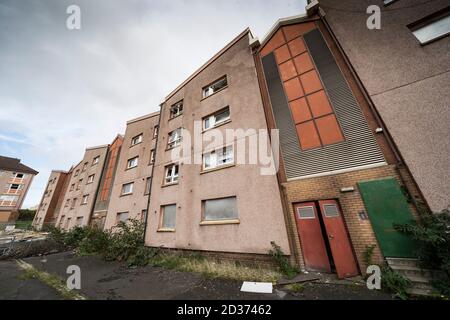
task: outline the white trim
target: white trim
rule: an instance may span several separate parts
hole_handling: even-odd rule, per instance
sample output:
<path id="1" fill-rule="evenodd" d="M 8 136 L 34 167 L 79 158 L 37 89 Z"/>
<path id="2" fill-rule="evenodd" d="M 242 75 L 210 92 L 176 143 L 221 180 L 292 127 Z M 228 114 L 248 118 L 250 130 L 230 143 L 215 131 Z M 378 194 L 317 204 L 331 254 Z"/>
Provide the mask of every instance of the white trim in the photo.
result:
<path id="1" fill-rule="evenodd" d="M 355 167 L 351 168 L 332 171 L 321 173 L 315 174 L 299 177 L 287 179 L 287 182 L 295 181 L 300 180 L 317 177 L 332 175 L 349 172 L 367 169 L 379 167 L 383 166 L 388 165 L 385 161 L 384 162 L 374 164 Z"/>

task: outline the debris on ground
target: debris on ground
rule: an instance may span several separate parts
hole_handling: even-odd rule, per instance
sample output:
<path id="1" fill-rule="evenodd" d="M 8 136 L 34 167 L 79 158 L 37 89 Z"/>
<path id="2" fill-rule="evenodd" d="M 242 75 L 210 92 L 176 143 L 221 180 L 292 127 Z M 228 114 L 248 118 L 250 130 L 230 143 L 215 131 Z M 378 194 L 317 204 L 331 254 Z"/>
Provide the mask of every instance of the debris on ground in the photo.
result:
<path id="1" fill-rule="evenodd" d="M 285 285 L 290 284 L 299 283 L 311 281 L 315 281 L 321 279 L 321 276 L 318 274 L 300 274 L 291 279 L 281 279 L 277 284 L 281 285 Z"/>
<path id="2" fill-rule="evenodd" d="M 241 289 L 242 292 L 264 293 L 272 293 L 273 288 L 273 284 L 269 282 L 252 282 L 244 281 L 242 286 Z"/>

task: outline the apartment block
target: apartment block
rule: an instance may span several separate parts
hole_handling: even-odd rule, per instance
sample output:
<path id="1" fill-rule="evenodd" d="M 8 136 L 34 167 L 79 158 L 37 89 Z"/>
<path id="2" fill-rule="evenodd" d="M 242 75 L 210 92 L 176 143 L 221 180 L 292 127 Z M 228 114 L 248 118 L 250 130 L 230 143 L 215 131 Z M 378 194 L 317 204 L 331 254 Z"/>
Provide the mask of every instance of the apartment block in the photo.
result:
<path id="1" fill-rule="evenodd" d="M 51 173 L 48 181 L 43 195 L 40 203 L 37 209 L 32 225 L 35 228 L 39 230 L 45 225 L 54 225 L 57 218 L 57 215 L 61 207 L 62 202 L 64 194 L 67 188 L 68 183 L 70 179 L 70 175 L 68 172 L 57 170 L 53 170 Z"/>
<path id="2" fill-rule="evenodd" d="M 100 180 L 107 157 L 109 145 L 104 145 L 86 149 L 83 159 L 75 166 L 70 171 L 70 178 L 67 189 L 63 197 L 63 201 L 56 223 L 57 226 L 66 230 L 76 226 L 88 226 L 94 206 L 96 195 L 100 184 Z"/>
<path id="3" fill-rule="evenodd" d="M 148 213 L 145 243 L 149 246 L 185 250 L 195 250 L 240 256 L 252 255 L 256 257 L 266 256 L 272 241 L 278 244 L 287 255 L 290 251 L 276 175 L 261 175 L 259 164 L 237 163 L 237 146 L 243 141 L 248 144 L 250 139 L 246 137 L 240 141 L 235 137 L 230 141 L 215 140 L 211 137 L 216 134 L 225 137 L 227 130 L 267 130 L 263 107 L 250 42 L 253 38 L 249 30 L 245 30 L 171 93 L 166 98 L 162 104 L 156 152 L 156 158 Z M 205 142 L 200 146 L 194 144 L 200 140 Z M 250 155 L 247 148 L 244 155 Z"/>
<path id="4" fill-rule="evenodd" d="M 125 221 L 129 219 L 134 219 L 145 221 L 146 217 L 150 191 L 151 187 L 153 166 L 155 159 L 155 154 L 156 140 L 158 132 L 159 112 L 156 112 L 128 121 L 122 147 L 119 156 L 115 171 L 115 175 L 111 190 L 111 197 L 106 218 L 105 229 L 111 229 L 120 221 Z"/>
<path id="5" fill-rule="evenodd" d="M 17 219 L 19 212 L 18 212 L 22 205 L 34 177 L 39 172 L 21 163 L 21 159 L 0 156 L 0 223 L 13 222 Z"/>
<path id="6" fill-rule="evenodd" d="M 449 102 L 450 98 L 450 54 L 450 9 L 448 0 L 427 1 L 413 0 L 408 1 L 398 0 L 393 1 L 343 0 L 337 5 L 335 1 L 320 0 L 321 19 L 334 36 L 357 77 L 383 123 L 383 128 L 387 129 L 406 169 L 410 171 L 428 206 L 436 212 L 446 208 L 450 205 L 450 167 L 450 128 L 448 124 L 450 120 Z M 379 5 L 381 22 L 380 29 L 369 30 L 365 24 L 369 15 L 365 13 L 368 5 Z"/>
<path id="7" fill-rule="evenodd" d="M 340 278 L 353 276 L 366 272 L 363 256 L 368 247 L 374 246 L 374 261 L 380 262 L 383 257 L 405 258 L 414 256 L 414 244 L 406 237 L 393 229 L 393 224 L 413 221 L 417 214 L 411 198 L 419 199 L 421 195 L 417 191 L 408 172 L 404 170 L 391 145 L 386 131 L 380 130 L 381 124 L 376 114 L 371 108 L 336 43 L 319 15 L 310 14 L 279 20 L 262 42 L 257 51 L 260 82 L 269 127 L 280 129 L 281 166 L 278 175 L 285 203 L 288 231 L 295 260 L 305 270 L 337 273 Z"/>

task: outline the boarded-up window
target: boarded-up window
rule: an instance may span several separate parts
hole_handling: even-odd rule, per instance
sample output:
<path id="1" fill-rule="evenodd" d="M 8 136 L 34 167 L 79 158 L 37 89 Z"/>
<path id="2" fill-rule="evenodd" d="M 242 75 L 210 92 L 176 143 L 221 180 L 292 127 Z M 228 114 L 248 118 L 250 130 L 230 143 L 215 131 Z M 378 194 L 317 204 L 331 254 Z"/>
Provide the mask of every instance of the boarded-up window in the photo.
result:
<path id="1" fill-rule="evenodd" d="M 166 229 L 175 229 L 176 221 L 176 205 L 174 204 L 172 205 L 166 205 L 162 207 L 162 213 L 161 228 Z"/>
<path id="2" fill-rule="evenodd" d="M 299 219 L 314 219 L 315 217 L 314 208 L 311 206 L 307 206 L 309 207 L 303 207 L 297 208 L 297 214 Z"/>
<path id="3" fill-rule="evenodd" d="M 339 211 L 336 205 L 334 204 L 325 204 L 324 206 L 323 204 L 324 211 L 324 215 L 329 218 L 332 217 L 338 217 L 339 215 Z"/>
<path id="4" fill-rule="evenodd" d="M 206 221 L 229 220 L 234 220 L 238 218 L 238 214 L 237 207 L 236 197 L 230 197 L 226 198 L 207 200 L 203 201 L 203 220 Z"/>

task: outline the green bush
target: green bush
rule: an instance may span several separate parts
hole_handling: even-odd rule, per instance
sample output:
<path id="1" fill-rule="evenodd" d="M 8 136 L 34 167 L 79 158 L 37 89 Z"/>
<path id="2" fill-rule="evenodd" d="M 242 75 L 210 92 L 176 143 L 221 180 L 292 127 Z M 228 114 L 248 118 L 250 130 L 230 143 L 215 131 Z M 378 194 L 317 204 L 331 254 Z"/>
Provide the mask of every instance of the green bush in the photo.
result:
<path id="1" fill-rule="evenodd" d="M 432 283 L 436 289 L 438 289 L 442 295 L 450 296 L 450 213 L 448 209 L 441 212 L 432 214 L 422 211 L 420 213 L 420 225 L 404 224 L 406 225 L 395 225 L 396 229 L 410 236 L 418 242 L 418 256 L 421 266 L 426 269 L 431 269 L 440 271 L 437 277 Z"/>
<path id="2" fill-rule="evenodd" d="M 19 211 L 19 215 L 17 219 L 17 221 L 33 221 L 35 214 L 36 214 L 36 210 L 22 209 L 20 210 Z"/>
<path id="3" fill-rule="evenodd" d="M 381 268 L 382 275 L 381 276 L 381 283 L 382 287 L 388 291 L 395 293 L 395 295 L 401 299 L 406 300 L 408 297 L 407 289 L 411 287 L 411 283 L 410 280 L 404 277 L 400 274 L 391 269 L 388 265 Z"/>
<path id="4" fill-rule="evenodd" d="M 299 272 L 298 268 L 294 266 L 291 265 L 286 256 L 282 250 L 280 246 L 278 246 L 273 240 L 271 243 L 272 249 L 269 250 L 268 253 L 272 258 L 281 272 L 288 278 L 292 278 L 296 276 Z"/>
<path id="5" fill-rule="evenodd" d="M 77 251 L 78 255 L 84 255 L 97 254 L 104 255 L 107 250 L 111 238 L 110 233 L 102 230 L 95 226 L 93 227 L 89 227 L 85 228 L 84 236 L 82 240 L 78 242 Z"/>

